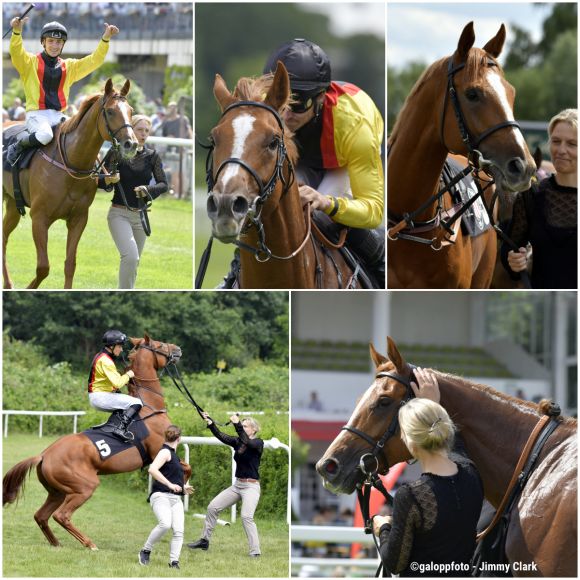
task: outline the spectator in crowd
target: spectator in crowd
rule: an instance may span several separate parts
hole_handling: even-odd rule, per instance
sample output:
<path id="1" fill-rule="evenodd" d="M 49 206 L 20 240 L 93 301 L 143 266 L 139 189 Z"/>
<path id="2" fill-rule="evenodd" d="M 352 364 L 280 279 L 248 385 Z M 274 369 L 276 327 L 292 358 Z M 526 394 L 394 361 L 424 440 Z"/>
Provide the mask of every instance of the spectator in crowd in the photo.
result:
<path id="1" fill-rule="evenodd" d="M 11 120 L 15 120 L 15 111 L 20 108 L 22 107 L 22 101 L 19 97 L 15 97 L 12 104 L 8 109 L 8 113 Z"/>
<path id="2" fill-rule="evenodd" d="M 323 411 L 323 407 L 322 403 L 318 397 L 318 395 L 317 391 L 312 391 L 310 394 L 310 400 L 307 408 L 316 411 Z"/>
<path id="3" fill-rule="evenodd" d="M 191 126 L 187 117 L 179 113 L 177 103 L 173 101 L 168 104 L 167 110 L 167 114 L 161 126 L 162 136 L 167 137 L 192 139 L 193 135 Z"/>

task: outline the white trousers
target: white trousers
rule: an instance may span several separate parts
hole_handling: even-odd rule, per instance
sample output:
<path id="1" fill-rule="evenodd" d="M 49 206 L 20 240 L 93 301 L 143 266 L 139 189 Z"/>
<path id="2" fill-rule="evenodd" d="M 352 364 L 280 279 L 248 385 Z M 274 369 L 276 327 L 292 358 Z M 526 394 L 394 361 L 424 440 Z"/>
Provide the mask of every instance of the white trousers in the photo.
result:
<path id="1" fill-rule="evenodd" d="M 26 128 L 30 134 L 34 133 L 39 142 L 45 145 L 49 143 L 52 140 L 53 136 L 52 126 L 58 124 L 62 119 L 67 117 L 63 113 L 55 110 L 47 109 L 46 110 L 30 111 L 26 113 Z"/>
<path id="2" fill-rule="evenodd" d="M 170 545 L 170 562 L 179 561 L 180 554 L 183 542 L 184 530 L 184 509 L 181 497 L 170 493 L 156 492 L 150 496 L 150 502 L 154 513 L 157 518 L 158 522 L 157 526 L 153 529 L 144 545 L 144 549 L 148 551 L 152 551 L 154 547 L 171 527 L 173 531 L 173 536 Z"/>
<path id="3" fill-rule="evenodd" d="M 141 399 L 120 393 L 100 392 L 89 393 L 89 401 L 92 407 L 100 411 L 107 412 L 118 410 L 124 410 L 136 404 L 142 405 Z"/>
<path id="4" fill-rule="evenodd" d="M 335 197 L 345 197 L 352 198 L 351 186 L 347 169 L 343 168 L 339 168 L 335 169 L 330 169 L 325 171 L 321 181 L 315 189 L 320 193 L 324 195 L 331 195 Z M 297 180 L 309 185 L 309 179 L 307 173 L 301 171 L 298 167 L 296 171 Z"/>

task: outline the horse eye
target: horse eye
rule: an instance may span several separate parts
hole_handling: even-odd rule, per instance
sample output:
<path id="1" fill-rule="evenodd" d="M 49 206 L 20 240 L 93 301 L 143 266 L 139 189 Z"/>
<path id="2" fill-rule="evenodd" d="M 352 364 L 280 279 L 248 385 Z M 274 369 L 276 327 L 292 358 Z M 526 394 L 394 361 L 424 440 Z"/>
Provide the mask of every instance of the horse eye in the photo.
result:
<path id="1" fill-rule="evenodd" d="M 391 403 L 393 401 L 388 397 L 381 397 L 377 402 L 376 404 L 376 408 L 381 409 L 387 408 Z"/>
<path id="2" fill-rule="evenodd" d="M 275 151 L 278 147 L 279 143 L 279 137 L 274 137 L 270 143 L 269 142 L 268 147 L 271 151 Z"/>
<path id="3" fill-rule="evenodd" d="M 476 89 L 468 89 L 465 91 L 465 95 L 468 100 L 474 102 L 480 99 L 477 91 Z"/>

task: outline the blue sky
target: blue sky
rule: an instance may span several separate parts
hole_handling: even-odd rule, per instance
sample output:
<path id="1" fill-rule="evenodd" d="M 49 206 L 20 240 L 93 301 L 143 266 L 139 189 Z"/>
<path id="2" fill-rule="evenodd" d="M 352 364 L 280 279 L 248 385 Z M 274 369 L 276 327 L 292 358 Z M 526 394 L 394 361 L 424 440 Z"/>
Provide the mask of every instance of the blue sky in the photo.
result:
<path id="1" fill-rule="evenodd" d="M 476 46 L 481 46 L 494 36 L 502 23 L 507 25 L 507 47 L 510 41 L 510 23 L 515 23 L 520 27 L 529 31 L 535 40 L 541 38 L 542 22 L 551 11 L 550 6 L 521 2 L 420 3 L 406 2 L 387 4 L 387 66 L 396 68 L 401 67 L 412 61 L 432 62 L 455 51 L 462 28 L 471 20 L 475 22 Z"/>

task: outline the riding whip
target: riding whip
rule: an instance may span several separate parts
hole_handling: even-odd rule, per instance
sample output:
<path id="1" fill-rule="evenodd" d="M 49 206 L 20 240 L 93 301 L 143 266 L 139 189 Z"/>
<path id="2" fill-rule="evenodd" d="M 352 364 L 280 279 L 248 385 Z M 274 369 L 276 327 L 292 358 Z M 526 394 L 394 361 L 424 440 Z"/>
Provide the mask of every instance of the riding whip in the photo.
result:
<path id="1" fill-rule="evenodd" d="M 35 9 L 35 4 L 31 3 L 27 9 L 19 16 L 18 17 L 19 20 L 22 20 L 34 7 Z M 3 39 L 12 31 L 12 27 L 10 26 L 9 28 L 4 34 L 2 38 Z"/>

